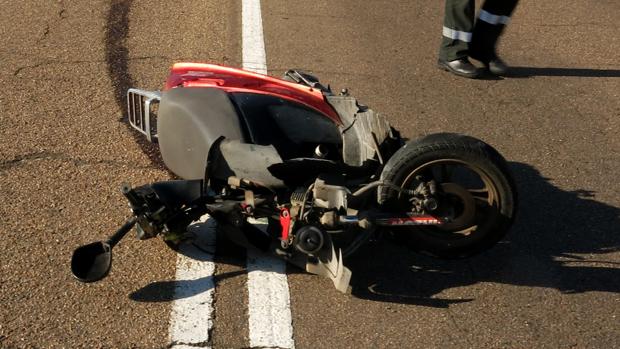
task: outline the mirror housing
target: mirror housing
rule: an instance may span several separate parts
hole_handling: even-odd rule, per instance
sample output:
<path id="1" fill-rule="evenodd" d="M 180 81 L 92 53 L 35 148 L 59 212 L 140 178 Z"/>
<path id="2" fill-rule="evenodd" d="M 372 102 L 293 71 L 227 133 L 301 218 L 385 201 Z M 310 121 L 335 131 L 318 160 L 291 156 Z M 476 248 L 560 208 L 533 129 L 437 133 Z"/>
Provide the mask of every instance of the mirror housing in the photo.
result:
<path id="1" fill-rule="evenodd" d="M 71 263 L 71 270 L 75 278 L 82 282 L 93 282 L 98 281 L 107 276 L 111 268 L 112 258 L 112 246 L 106 242 L 95 242 L 80 247 L 75 250 L 72 256 Z"/>

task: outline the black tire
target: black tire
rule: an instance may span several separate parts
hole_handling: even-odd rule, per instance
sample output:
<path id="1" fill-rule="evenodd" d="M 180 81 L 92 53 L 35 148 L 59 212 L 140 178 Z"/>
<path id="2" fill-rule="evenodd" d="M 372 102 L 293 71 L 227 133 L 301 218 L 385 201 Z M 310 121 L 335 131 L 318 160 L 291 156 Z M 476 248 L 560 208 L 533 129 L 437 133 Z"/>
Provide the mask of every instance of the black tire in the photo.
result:
<path id="1" fill-rule="evenodd" d="M 432 176 L 445 191 L 444 196 L 449 197 L 455 207 L 460 207 L 460 213 L 454 213 L 455 217 L 454 222 L 441 227 L 399 227 L 392 230 L 392 235 L 400 241 L 404 241 L 415 250 L 443 258 L 464 258 L 483 251 L 491 247 L 503 238 L 512 224 L 516 213 L 517 201 L 516 187 L 505 160 L 494 148 L 480 140 L 467 136 L 449 133 L 439 133 L 409 142 L 396 152 L 386 164 L 382 172 L 381 179 L 399 186 L 411 188 L 417 185 L 416 176 L 421 175 L 425 178 Z M 378 200 L 383 205 L 402 209 L 407 203 L 399 199 L 398 192 L 387 187 L 379 187 Z M 464 178 L 455 178 L 455 173 Z"/>

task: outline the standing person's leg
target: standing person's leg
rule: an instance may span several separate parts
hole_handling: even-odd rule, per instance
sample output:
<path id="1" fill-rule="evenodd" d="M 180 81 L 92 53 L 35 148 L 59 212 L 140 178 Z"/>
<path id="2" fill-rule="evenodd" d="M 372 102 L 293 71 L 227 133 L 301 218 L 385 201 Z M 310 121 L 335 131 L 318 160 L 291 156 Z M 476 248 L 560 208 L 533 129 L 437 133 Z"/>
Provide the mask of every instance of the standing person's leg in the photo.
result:
<path id="1" fill-rule="evenodd" d="M 470 44 L 470 57 L 480 61 L 486 65 L 492 72 L 500 75 L 506 73 L 508 68 L 498 57 L 496 51 L 496 44 L 503 30 L 510 20 L 510 16 L 516 7 L 518 0 L 486 0 L 480 11 L 473 31 L 472 40 Z"/>
<path id="2" fill-rule="evenodd" d="M 468 47 L 472 37 L 472 30 L 474 26 L 475 0 L 445 0 L 445 11 L 443 28 L 442 33 L 443 36 L 439 52 L 439 66 L 443 69 L 447 70 L 458 75 L 469 77 L 476 77 L 478 73 L 476 68 L 468 60 Z"/>
<path id="3" fill-rule="evenodd" d="M 445 0 L 445 9 L 443 29 L 443 36 L 439 53 L 439 58 L 446 61 L 451 61 L 462 58 L 468 57 L 468 45 L 472 38 L 472 30 L 474 26 L 474 21 L 475 5 L 473 0 Z"/>

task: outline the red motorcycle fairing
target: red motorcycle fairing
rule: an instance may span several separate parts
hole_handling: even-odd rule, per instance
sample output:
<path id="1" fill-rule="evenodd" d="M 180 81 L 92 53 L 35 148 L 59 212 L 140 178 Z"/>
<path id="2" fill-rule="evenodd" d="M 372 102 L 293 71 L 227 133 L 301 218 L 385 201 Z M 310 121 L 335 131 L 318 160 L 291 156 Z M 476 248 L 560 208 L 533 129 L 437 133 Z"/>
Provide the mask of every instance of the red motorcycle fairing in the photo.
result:
<path id="1" fill-rule="evenodd" d="M 344 125 L 339 115 L 326 100 L 322 92 L 317 89 L 265 75 L 239 69 L 211 64 L 197 63 L 178 63 L 173 65 L 166 82 L 164 90 L 168 90 L 178 86 L 189 87 L 216 87 L 227 92 L 241 92 L 261 94 L 275 96 L 304 105 L 326 116 L 340 126 Z"/>

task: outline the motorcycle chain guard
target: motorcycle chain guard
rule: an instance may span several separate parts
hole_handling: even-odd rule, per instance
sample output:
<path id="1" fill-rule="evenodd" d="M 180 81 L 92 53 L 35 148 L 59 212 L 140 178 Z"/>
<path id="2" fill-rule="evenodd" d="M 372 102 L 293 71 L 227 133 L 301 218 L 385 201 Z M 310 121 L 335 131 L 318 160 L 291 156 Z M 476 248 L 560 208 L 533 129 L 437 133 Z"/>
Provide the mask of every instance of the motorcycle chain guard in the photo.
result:
<path id="1" fill-rule="evenodd" d="M 309 259 L 306 265 L 305 270 L 310 273 L 329 278 L 333 283 L 337 290 L 344 293 L 351 293 L 351 287 L 349 286 L 352 273 L 348 268 L 343 265 L 343 255 L 341 249 L 336 250 L 331 239 L 328 234 L 325 234 L 326 240 L 321 250 L 317 254 L 316 261 Z"/>

